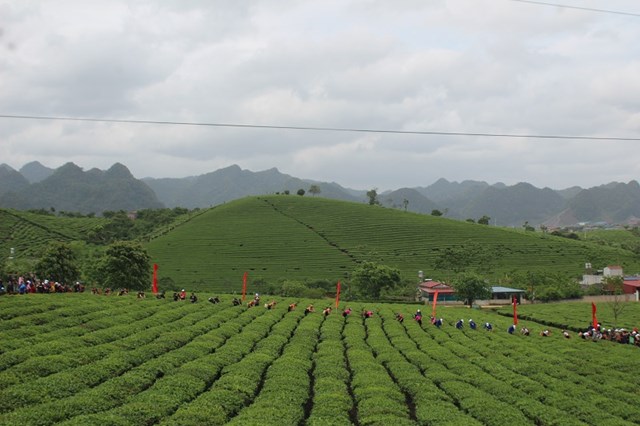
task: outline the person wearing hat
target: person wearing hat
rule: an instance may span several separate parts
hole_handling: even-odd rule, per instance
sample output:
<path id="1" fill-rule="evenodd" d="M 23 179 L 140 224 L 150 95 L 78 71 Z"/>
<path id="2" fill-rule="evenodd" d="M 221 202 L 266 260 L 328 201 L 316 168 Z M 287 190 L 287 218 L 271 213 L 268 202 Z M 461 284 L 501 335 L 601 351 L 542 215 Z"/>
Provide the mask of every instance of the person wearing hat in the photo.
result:
<path id="1" fill-rule="evenodd" d="M 463 327 L 464 322 L 463 319 L 460 319 L 455 325 L 456 328 L 458 329 L 462 329 Z"/>
<path id="2" fill-rule="evenodd" d="M 186 292 L 184 288 L 183 288 L 180 293 L 179 296 L 181 301 L 182 300 L 186 300 Z"/>
<path id="3" fill-rule="evenodd" d="M 422 314 L 420 309 L 418 309 L 414 315 L 414 319 L 416 320 L 421 327 L 422 324 Z"/>
<path id="4" fill-rule="evenodd" d="M 477 324 L 471 319 L 469 319 L 469 325 L 471 329 L 476 330 L 477 326 Z"/>

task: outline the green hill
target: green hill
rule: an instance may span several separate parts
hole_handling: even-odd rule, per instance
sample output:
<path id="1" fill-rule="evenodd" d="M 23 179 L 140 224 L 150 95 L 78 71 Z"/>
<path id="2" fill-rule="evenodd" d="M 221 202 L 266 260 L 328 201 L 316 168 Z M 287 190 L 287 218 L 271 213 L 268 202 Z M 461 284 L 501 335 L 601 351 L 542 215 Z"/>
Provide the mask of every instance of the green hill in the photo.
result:
<path id="1" fill-rule="evenodd" d="M 640 262 L 630 251 L 541 234 L 474 224 L 356 203 L 312 197 L 274 195 L 241 199 L 208 210 L 146 244 L 153 261 L 159 264 L 159 277 L 169 277 L 177 283 L 196 289 L 233 290 L 229 286 L 240 286 L 243 273 L 247 270 L 251 281 L 262 278 L 268 281 L 282 279 L 343 279 L 362 261 L 368 260 L 399 268 L 405 280 L 416 276 L 420 269 L 431 278 L 447 279 L 452 272 L 435 268 L 436 260 L 446 248 L 459 249 L 472 246 L 481 248 L 492 257 L 490 268 L 494 277 L 516 270 L 564 272 L 580 276 L 585 261 L 601 267 L 613 263 L 622 265 L 629 273 L 639 270 Z"/>
<path id="2" fill-rule="evenodd" d="M 0 252 L 3 259 L 10 254 L 10 248 L 14 248 L 16 258 L 34 258 L 39 256 L 50 242 L 55 241 L 63 242 L 82 241 L 89 230 L 108 221 L 102 218 L 91 218 L 87 217 L 79 218 L 60 217 L 51 215 L 44 215 L 30 212 L 0 209 Z"/>

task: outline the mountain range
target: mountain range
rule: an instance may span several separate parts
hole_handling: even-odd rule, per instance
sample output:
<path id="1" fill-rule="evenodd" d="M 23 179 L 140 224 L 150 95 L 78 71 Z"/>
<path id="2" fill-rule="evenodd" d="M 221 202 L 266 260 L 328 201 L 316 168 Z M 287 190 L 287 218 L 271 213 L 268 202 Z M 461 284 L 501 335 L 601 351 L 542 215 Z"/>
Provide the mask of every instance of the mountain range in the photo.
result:
<path id="1" fill-rule="evenodd" d="M 296 195 L 300 189 L 306 191 L 306 196 L 317 196 L 308 192 L 312 184 L 319 189 L 318 197 L 365 203 L 370 201 L 367 191 L 350 189 L 333 182 L 329 183 L 303 179 L 281 173 L 275 168 L 257 172 L 242 169 L 234 165 L 202 175 L 182 178 L 135 178 L 124 164 L 117 163 L 107 170 L 91 169 L 86 171 L 71 162 L 53 170 L 36 161 L 24 165 L 19 171 L 5 164 L 0 164 L 0 207 L 23 210 L 39 209 L 98 214 L 108 210 L 131 210 L 166 207 L 205 208 L 248 196 L 279 193 Z M 637 224 L 640 217 L 640 186 L 636 180 L 626 183 L 614 182 L 591 188 L 573 187 L 559 190 L 547 188 L 539 188 L 524 182 L 509 186 L 504 184 L 470 180 L 455 182 L 440 179 L 429 186 L 398 189 L 377 194 L 377 202 L 384 207 L 401 209 L 422 214 L 430 214 L 437 209 L 446 217 L 464 220 L 488 216 L 492 225 L 521 227 L 526 223 L 531 226 L 563 227 L 585 222 L 604 222 L 612 224 Z"/>

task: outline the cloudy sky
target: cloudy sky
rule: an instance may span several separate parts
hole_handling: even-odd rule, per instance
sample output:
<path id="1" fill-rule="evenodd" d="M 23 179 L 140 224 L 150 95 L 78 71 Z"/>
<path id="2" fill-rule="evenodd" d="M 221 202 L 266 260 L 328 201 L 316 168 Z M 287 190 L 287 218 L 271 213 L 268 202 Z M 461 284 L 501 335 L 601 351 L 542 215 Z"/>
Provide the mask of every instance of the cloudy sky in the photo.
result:
<path id="1" fill-rule="evenodd" d="M 371 129 L 405 131 L 640 138 L 640 3 L 636 0 L 547 0 L 565 5 L 607 9 L 632 15 L 581 10 L 508 0 L 277 0 L 198 0 L 0 1 L 0 115 L 19 115 L 200 123 Z M 577 185 L 585 187 L 640 178 L 640 151 L 638 141 L 584 140 L 311 131 L 275 129 L 19 119 L 0 117 L 0 161 L 18 169 L 34 159 L 51 168 L 71 161 L 84 168 L 106 169 L 116 162 L 125 163 L 136 177 L 181 177 L 203 174 L 234 164 L 256 172 L 274 167 L 296 177 L 336 182 L 355 189 L 427 186 L 442 177 L 454 182 L 469 179 L 512 184 L 523 181 L 556 189 Z"/>

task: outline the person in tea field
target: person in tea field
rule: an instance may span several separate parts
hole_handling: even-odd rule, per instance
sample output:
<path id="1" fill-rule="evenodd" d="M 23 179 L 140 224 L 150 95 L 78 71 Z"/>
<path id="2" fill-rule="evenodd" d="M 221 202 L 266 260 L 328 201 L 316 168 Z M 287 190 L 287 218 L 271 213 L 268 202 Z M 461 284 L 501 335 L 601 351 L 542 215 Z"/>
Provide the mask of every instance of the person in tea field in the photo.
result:
<path id="1" fill-rule="evenodd" d="M 472 330 L 476 330 L 477 328 L 477 324 L 471 319 L 469 319 L 469 326 Z"/>
<path id="2" fill-rule="evenodd" d="M 516 328 L 513 324 L 509 326 L 508 330 L 507 330 L 509 334 L 513 334 L 514 333 Z"/>
<path id="3" fill-rule="evenodd" d="M 220 303 L 220 300 L 218 296 L 214 296 L 216 297 L 212 297 L 208 298 L 208 301 L 213 304 L 217 304 Z"/>
<path id="4" fill-rule="evenodd" d="M 182 289 L 179 295 L 180 300 L 186 300 L 186 293 L 185 289 Z"/>
<path id="5" fill-rule="evenodd" d="M 568 340 L 571 337 L 567 330 L 562 330 L 562 333 L 563 337 L 567 338 Z"/>
<path id="6" fill-rule="evenodd" d="M 265 308 L 269 310 L 272 310 L 276 305 L 276 301 L 272 300 L 271 302 L 265 304 Z"/>
<path id="7" fill-rule="evenodd" d="M 315 312 L 313 304 L 309 304 L 305 309 L 304 314 L 305 316 L 311 313 Z"/>
<path id="8" fill-rule="evenodd" d="M 352 312 L 350 307 L 347 307 L 347 308 L 343 310 L 342 315 L 345 319 L 348 315 L 352 314 L 350 313 Z"/>
<path id="9" fill-rule="evenodd" d="M 441 327 L 443 324 L 443 318 L 439 318 L 434 321 L 434 325 L 438 328 L 442 328 Z"/>
<path id="10" fill-rule="evenodd" d="M 164 290 L 162 291 L 156 295 L 156 298 L 159 299 L 165 299 L 165 292 Z"/>
<path id="11" fill-rule="evenodd" d="M 403 323 L 404 319 L 404 316 L 400 313 L 396 313 L 395 315 L 395 319 L 401 323 Z"/>
<path id="12" fill-rule="evenodd" d="M 233 306 L 240 306 L 242 303 L 240 299 L 234 297 L 232 301 Z"/>
<path id="13" fill-rule="evenodd" d="M 493 327 L 491 323 L 487 322 L 486 322 L 484 326 L 484 328 L 488 331 L 492 331 L 493 329 Z"/>
<path id="14" fill-rule="evenodd" d="M 373 317 L 373 311 L 369 310 L 365 310 L 363 313 L 363 317 L 366 319 Z"/>
<path id="15" fill-rule="evenodd" d="M 464 323 L 463 319 L 460 319 L 460 320 L 456 322 L 455 327 L 458 329 L 462 329 L 464 325 Z"/>
<path id="16" fill-rule="evenodd" d="M 422 325 L 422 314 L 420 309 L 418 309 L 414 315 L 414 319 L 421 327 Z"/>
<path id="17" fill-rule="evenodd" d="M 548 329 L 544 329 L 544 330 L 540 332 L 540 336 L 544 337 L 548 337 L 552 334 L 551 333 Z"/>
<path id="18" fill-rule="evenodd" d="M 329 315 L 331 312 L 332 308 L 331 307 L 327 307 L 323 309 L 323 314 L 325 317 Z"/>
<path id="19" fill-rule="evenodd" d="M 294 310 L 295 310 L 295 309 L 297 305 L 296 303 L 293 303 L 289 304 L 288 308 L 288 312 L 290 312 Z"/>
<path id="20" fill-rule="evenodd" d="M 138 291 L 137 296 L 138 299 L 143 299 L 145 298 L 145 294 L 144 291 Z"/>
<path id="21" fill-rule="evenodd" d="M 190 298 L 191 303 L 196 303 L 198 299 L 195 293 L 193 292 L 192 291 Z"/>

